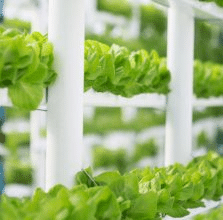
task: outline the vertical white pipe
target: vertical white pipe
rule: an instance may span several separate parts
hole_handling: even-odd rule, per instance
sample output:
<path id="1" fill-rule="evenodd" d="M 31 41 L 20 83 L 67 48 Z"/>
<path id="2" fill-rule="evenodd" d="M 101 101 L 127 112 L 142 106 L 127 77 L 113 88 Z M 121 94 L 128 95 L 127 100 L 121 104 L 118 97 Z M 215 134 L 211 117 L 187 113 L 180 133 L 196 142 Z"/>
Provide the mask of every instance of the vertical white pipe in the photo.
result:
<path id="1" fill-rule="evenodd" d="M 44 128 L 45 122 L 45 117 L 46 112 L 40 111 L 36 110 L 38 111 L 35 111 L 31 112 L 30 123 L 30 128 L 31 132 L 30 139 L 31 144 L 30 149 L 30 153 L 31 157 L 32 165 L 34 169 L 34 187 L 39 187 L 44 188 L 45 186 L 45 140 L 44 142 L 42 137 L 41 139 L 40 132 L 41 128 Z"/>
<path id="2" fill-rule="evenodd" d="M 126 107 L 122 107 L 121 110 L 122 116 L 122 120 L 127 123 L 134 119 L 136 117 L 137 113 L 137 108 L 135 107 L 128 106 Z"/>
<path id="3" fill-rule="evenodd" d="M 140 18 L 141 11 L 140 8 L 140 2 L 137 1 L 139 0 L 132 0 L 130 1 L 132 8 L 132 17 L 128 26 L 127 31 L 125 34 L 125 37 L 126 39 L 131 38 L 135 38 L 139 37 L 140 33 L 140 23 L 141 25 Z"/>
<path id="4" fill-rule="evenodd" d="M 87 28 L 86 29 L 91 32 L 94 32 L 95 26 L 97 22 L 97 0 L 86 0 L 85 3 L 86 4 L 85 7 L 85 20 L 86 18 L 85 24 Z"/>
<path id="5" fill-rule="evenodd" d="M 74 174 L 81 169 L 82 163 L 83 131 L 83 86 L 84 64 L 84 1 L 76 0 L 69 0 L 65 1 L 61 0 L 49 0 L 49 40 L 54 43 L 55 55 L 55 68 L 59 75 L 55 85 L 49 89 L 47 124 L 47 143 L 46 166 L 46 190 L 58 183 L 63 184 L 68 187 L 72 187 L 73 183 Z"/>
<path id="6" fill-rule="evenodd" d="M 165 166 L 177 162 L 186 163 L 191 158 L 192 144 L 192 105 L 193 83 L 194 36 L 194 19 L 192 9 L 188 6 L 183 4 L 183 2 L 172 1 L 170 4 L 170 8 L 168 12 L 168 46 L 167 50 L 168 64 L 169 69 L 172 75 L 171 88 L 172 92 L 168 95 L 167 104 L 166 127 Z"/>

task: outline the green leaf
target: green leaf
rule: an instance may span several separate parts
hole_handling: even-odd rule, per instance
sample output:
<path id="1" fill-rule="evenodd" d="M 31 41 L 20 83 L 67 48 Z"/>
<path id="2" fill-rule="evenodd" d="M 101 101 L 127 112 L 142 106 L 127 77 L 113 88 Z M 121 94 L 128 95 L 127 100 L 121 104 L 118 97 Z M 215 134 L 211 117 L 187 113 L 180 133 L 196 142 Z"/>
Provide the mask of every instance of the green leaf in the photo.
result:
<path id="1" fill-rule="evenodd" d="M 88 187 L 92 187 L 98 184 L 94 181 L 94 179 L 92 173 L 92 169 L 89 167 L 83 170 L 78 172 L 75 176 L 74 180 L 75 184 L 80 185 L 80 184 L 84 184 Z"/>
<path id="2" fill-rule="evenodd" d="M 183 206 L 185 206 L 183 207 L 187 209 L 190 208 L 194 208 L 205 207 L 205 206 L 204 202 L 198 200 L 196 201 L 189 200 L 185 202 Z"/>
<path id="3" fill-rule="evenodd" d="M 175 196 L 176 199 L 183 201 L 183 200 L 187 200 L 193 196 L 194 192 L 194 188 L 193 183 L 189 182 L 191 183 L 189 183 L 183 187 L 181 191 L 176 193 Z"/>
<path id="4" fill-rule="evenodd" d="M 21 81 L 18 82 L 8 88 L 8 94 L 13 104 L 14 105 L 20 108 L 29 110 L 33 110 L 37 109 L 41 102 L 43 98 L 43 85 L 41 84 L 31 84 Z"/>
<path id="5" fill-rule="evenodd" d="M 124 180 L 124 186 L 123 193 L 125 197 L 131 200 L 137 197 L 139 193 L 139 189 L 137 176 L 136 175 L 132 173 L 133 174 L 126 174 L 123 176 Z"/>
<path id="6" fill-rule="evenodd" d="M 121 219 L 121 214 L 118 203 L 116 198 L 109 188 L 107 187 L 94 187 L 88 189 L 89 195 L 91 199 L 90 198 L 89 203 L 91 202 L 97 204 L 97 208 L 96 213 L 95 215 L 96 219 L 106 219 L 117 220 Z"/>
<path id="7" fill-rule="evenodd" d="M 158 197 L 157 193 L 151 191 L 141 195 L 139 197 L 132 201 L 132 205 L 130 209 L 129 211 L 128 209 L 127 215 L 131 218 L 135 220 L 143 220 L 154 219 L 156 215 L 157 211 L 157 201 Z"/>
<path id="8" fill-rule="evenodd" d="M 183 207 L 182 205 L 175 203 L 174 203 L 171 209 L 168 210 L 167 215 L 171 216 L 172 217 L 176 217 L 174 218 L 179 217 L 183 217 L 189 214 L 190 212 Z"/>
<path id="9" fill-rule="evenodd" d="M 194 192 L 191 198 L 191 199 L 195 201 L 201 199 L 203 197 L 204 193 L 204 185 L 202 181 L 201 181 L 198 183 L 194 184 Z"/>
<path id="10" fill-rule="evenodd" d="M 38 84 L 43 83 L 46 77 L 47 73 L 47 66 L 43 64 L 40 63 L 37 68 L 34 72 L 28 75 L 23 76 L 21 79 L 23 82 L 26 82 L 30 84 Z"/>
<path id="11" fill-rule="evenodd" d="M 16 68 L 22 69 L 26 67 L 32 63 L 33 59 L 33 54 L 29 54 L 31 55 L 25 55 L 19 58 L 18 62 L 16 66 L 18 67 Z"/>
<path id="12" fill-rule="evenodd" d="M 2 69 L 0 81 L 0 87 L 7 87 L 11 85 L 15 84 L 16 81 L 17 71 L 16 67 L 12 65 L 5 65 Z"/>

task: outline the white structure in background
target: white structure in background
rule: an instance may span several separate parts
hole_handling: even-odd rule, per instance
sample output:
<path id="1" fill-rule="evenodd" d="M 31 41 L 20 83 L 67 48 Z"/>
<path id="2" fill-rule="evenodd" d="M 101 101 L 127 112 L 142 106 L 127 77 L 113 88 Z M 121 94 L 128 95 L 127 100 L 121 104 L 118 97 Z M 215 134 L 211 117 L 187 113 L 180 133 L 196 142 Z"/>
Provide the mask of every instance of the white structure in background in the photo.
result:
<path id="1" fill-rule="evenodd" d="M 8 149 L 5 148 L 3 144 L 0 144 L 0 162 L 3 162 L 4 165 L 4 157 L 8 155 L 9 152 Z"/>
<path id="2" fill-rule="evenodd" d="M 17 18 L 22 20 L 31 22 L 33 27 L 38 26 L 38 20 L 39 20 L 36 16 L 36 9 L 37 7 L 35 3 L 35 0 L 31 1 L 32 0 L 18 0 L 20 1 L 12 0 L 5 0 L 4 2 L 3 13 L 6 18 L 8 18 L 12 19 Z"/>
<path id="3" fill-rule="evenodd" d="M 192 143 L 192 115 L 193 77 L 193 64 L 194 42 L 194 23 L 195 17 L 209 19 L 223 19 L 223 9 L 218 7 L 214 4 L 204 4 L 198 1 L 180 0 L 172 0 L 166 1 L 154 0 L 165 5 L 169 5 L 168 18 L 168 46 L 167 50 L 168 66 L 172 74 L 171 87 L 172 91 L 168 96 L 167 108 L 166 125 L 165 165 L 168 165 L 177 162 L 186 163 L 191 159 Z"/>
<path id="4" fill-rule="evenodd" d="M 25 132 L 29 132 L 30 130 L 30 125 L 28 120 L 27 120 L 15 119 L 17 120 L 12 120 L 8 121 L 3 124 L 2 129 L 3 133 L 8 134 L 6 133 L 18 132 L 22 133 Z"/>
<path id="5" fill-rule="evenodd" d="M 47 135 L 46 168 L 46 188 L 47 190 L 57 183 L 61 183 L 70 188 L 73 184 L 73 180 L 75 173 L 79 171 L 82 167 L 83 135 L 83 109 L 84 55 L 84 31 L 85 25 L 84 21 L 85 13 L 84 1 L 76 0 L 59 1 L 57 0 L 49 0 L 49 40 L 53 43 L 55 50 L 55 69 L 58 73 L 58 78 L 55 84 L 49 89 L 47 123 Z"/>
<path id="6" fill-rule="evenodd" d="M 55 86 L 51 90 L 49 94 L 48 113 L 48 126 L 47 167 L 47 189 L 57 183 L 63 183 L 69 186 L 72 184 L 71 179 L 76 171 L 80 170 L 81 164 L 81 152 L 83 132 L 83 123 L 82 119 L 83 115 L 83 96 L 83 67 L 84 25 L 84 2 L 76 1 L 69 1 L 61 3 L 55 0 L 51 0 L 50 4 L 49 38 L 55 45 L 56 60 L 55 65 L 60 77 Z M 193 63 L 194 23 L 193 5 L 187 4 L 182 6 L 178 3 L 190 2 L 186 1 L 172 0 L 170 6 L 168 26 L 168 66 L 173 74 L 172 87 L 172 92 L 168 97 L 167 115 L 166 152 L 166 164 L 170 164 L 177 161 L 184 163 L 188 161 L 191 157 L 192 137 L 192 85 Z M 71 173 L 63 172 L 66 171 Z"/>
<path id="7" fill-rule="evenodd" d="M 84 106 L 84 118 L 86 118 L 88 120 L 92 120 L 94 116 L 95 112 L 95 107 L 93 106 Z"/>
<path id="8" fill-rule="evenodd" d="M 31 142 L 30 149 L 30 153 L 32 165 L 34 169 L 34 188 L 37 187 L 45 188 L 45 181 L 46 153 L 46 138 L 41 136 L 41 129 L 45 128 L 46 124 L 46 112 L 36 110 L 31 113 L 30 124 L 30 131 L 31 129 L 30 138 L 30 144 Z"/>
<path id="9" fill-rule="evenodd" d="M 132 7 L 132 18 L 131 18 L 127 29 L 125 35 L 124 33 L 124 37 L 125 39 L 132 38 L 138 38 L 140 34 L 140 27 L 141 23 L 140 18 L 140 8 L 141 2 L 138 0 L 130 0 L 129 2 L 131 3 Z"/>
<path id="10" fill-rule="evenodd" d="M 193 73 L 194 51 L 194 18 L 193 9 L 182 1 L 174 0 L 169 2 L 171 6 L 168 12 L 168 41 L 167 55 L 168 67 L 171 73 L 171 91 L 167 99 L 166 128 L 165 160 L 165 165 L 169 165 L 175 162 L 187 163 L 191 159 L 192 145 L 192 108 L 193 86 Z"/>
<path id="11" fill-rule="evenodd" d="M 90 31 L 92 33 L 99 34 L 103 34 L 106 28 L 106 24 L 114 25 L 114 29 L 112 33 L 114 37 L 121 36 L 125 38 L 135 38 L 139 36 L 140 32 L 140 10 L 139 6 L 140 2 L 137 0 L 131 0 L 130 2 L 132 5 L 133 12 L 133 16 L 129 19 L 125 18 L 124 16 L 118 15 L 112 15 L 111 13 L 99 11 L 97 9 L 97 0 L 85 0 L 86 8 L 85 12 L 86 16 L 86 29 Z"/>
<path id="12" fill-rule="evenodd" d="M 49 1 L 47 0 L 35 0 L 37 3 L 37 5 L 35 9 L 35 15 L 34 13 L 35 18 L 33 30 L 38 31 L 44 34 L 48 32 L 48 7 Z"/>
<path id="13" fill-rule="evenodd" d="M 135 118 L 137 114 L 137 108 L 135 107 L 122 107 L 121 110 L 122 116 L 122 120 L 125 122 L 129 122 Z"/>

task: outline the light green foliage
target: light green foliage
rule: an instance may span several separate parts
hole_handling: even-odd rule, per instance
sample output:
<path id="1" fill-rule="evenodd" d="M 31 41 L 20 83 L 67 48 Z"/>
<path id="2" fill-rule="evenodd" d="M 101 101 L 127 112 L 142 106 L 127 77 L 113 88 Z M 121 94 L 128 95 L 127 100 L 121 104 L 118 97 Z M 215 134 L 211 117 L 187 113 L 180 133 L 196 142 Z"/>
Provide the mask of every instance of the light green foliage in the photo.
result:
<path id="1" fill-rule="evenodd" d="M 70 189 L 60 185 L 56 185 L 47 193 L 39 188 L 36 190 L 32 198 L 25 198 L 21 199 L 15 198 L 10 198 L 2 194 L 0 206 L 0 220 L 6 220 L 10 219 L 33 220 L 50 219 L 65 220 L 75 219 L 82 220 L 159 220 L 166 215 L 174 217 L 182 217 L 189 214 L 188 208 L 204 207 L 203 199 L 207 199 L 218 200 L 223 194 L 223 159 L 217 153 L 209 152 L 207 155 L 195 158 L 186 166 L 179 164 L 175 164 L 168 167 L 136 169 L 123 175 L 116 171 L 102 173 L 94 177 L 90 168 L 81 171 L 76 174 L 75 181 L 76 185 Z"/>
<path id="2" fill-rule="evenodd" d="M 132 161 L 137 162 L 146 157 L 152 157 L 156 155 L 157 155 L 158 151 L 158 147 L 155 139 L 153 138 L 141 143 L 137 143 L 135 147 L 134 146 L 134 151 L 131 159 Z"/>
<path id="3" fill-rule="evenodd" d="M 98 10 L 105 11 L 109 12 L 116 15 L 120 15 L 124 16 L 128 18 L 131 18 L 132 14 L 132 9 L 131 5 L 128 0 L 121 0 L 123 1 L 117 0 L 97 0 L 97 6 Z"/>
<path id="4" fill-rule="evenodd" d="M 106 185 L 114 192 L 118 200 L 132 205 L 122 213 L 122 219 L 139 219 L 136 217 L 140 215 L 140 219 L 161 219 L 162 216 L 168 215 L 174 217 L 182 217 L 189 214 L 188 208 L 204 207 L 203 199 L 214 200 L 219 200 L 223 193 L 223 159 L 217 154 L 210 151 L 207 155 L 195 158 L 186 166 L 179 164 L 175 164 L 168 167 L 137 169 L 123 175 L 121 175 L 116 171 L 103 173 L 93 178 L 91 172 L 91 179 L 95 180 L 98 185 Z M 87 185 L 86 181 L 82 183 Z"/>
<path id="5" fill-rule="evenodd" d="M 27 110 L 20 109 L 11 107 L 4 107 L 5 113 L 5 119 L 8 120 L 19 119 L 17 118 L 28 120 L 30 119 L 30 112 Z"/>
<path id="6" fill-rule="evenodd" d="M 223 1 L 221 0 L 200 0 L 198 1 L 205 2 L 215 2 L 217 5 L 222 7 L 223 5 Z"/>
<path id="7" fill-rule="evenodd" d="M 127 150 L 121 148 L 116 150 L 111 150 L 106 148 L 102 146 L 94 146 L 92 150 L 93 166 L 95 169 L 100 168 L 114 168 L 114 167 L 120 171 L 122 173 L 123 173 L 128 169 L 129 163 L 128 157 Z"/>
<path id="8" fill-rule="evenodd" d="M 121 212 L 116 198 L 113 192 L 107 187 L 97 186 L 92 188 L 88 188 L 84 185 L 76 186 L 70 189 L 68 189 L 61 185 L 55 185 L 47 194 L 39 188 L 37 188 L 32 198 L 33 199 L 24 199 L 10 198 L 4 195 L 3 195 L 1 199 L 0 210 L 0 219 L 4 220 L 8 219 L 29 220 L 29 219 L 36 220 L 42 220 L 40 219 L 49 220 L 53 219 L 58 220 L 68 220 L 72 219 L 85 220 L 117 220 L 121 219 Z"/>
<path id="9" fill-rule="evenodd" d="M 102 146 L 94 146 L 92 150 L 93 166 L 95 169 L 100 168 L 115 168 L 121 173 L 123 173 L 131 169 L 136 165 L 136 163 L 145 158 L 152 157 L 156 155 L 158 151 L 158 147 L 156 142 L 155 139 L 150 139 L 146 141 L 145 142 L 136 144 L 134 147 L 133 153 L 130 156 L 127 150 L 123 148 L 120 148 L 116 150 L 112 150 Z"/>
<path id="10" fill-rule="evenodd" d="M 154 51 L 149 54 L 144 50 L 140 50 L 135 52 L 131 52 L 125 47 L 121 47 L 117 45 L 113 45 L 110 47 L 104 44 L 91 40 L 87 40 L 85 43 L 85 81 L 84 79 L 85 87 L 85 91 L 91 88 L 98 92 L 104 92 L 108 91 L 116 95 L 120 95 L 126 97 L 131 97 L 138 94 L 145 93 L 153 93 L 166 94 L 170 91 L 169 87 L 170 77 L 170 73 L 166 66 L 166 60 L 162 58 Z"/>
<path id="11" fill-rule="evenodd" d="M 14 18 L 16 19 L 12 19 L 4 18 L 3 23 L 1 25 L 6 28 L 16 28 L 22 31 L 25 31 L 29 33 L 31 30 L 31 22 L 26 21 L 18 19 Z"/>
<path id="12" fill-rule="evenodd" d="M 197 141 L 196 139 L 197 144 L 196 145 L 198 148 L 203 147 L 209 148 L 207 147 L 212 144 L 213 144 L 213 140 L 211 140 L 207 133 L 208 132 L 205 132 L 204 130 L 200 132 L 197 136 Z"/>
<path id="13" fill-rule="evenodd" d="M 28 132 L 21 133 L 19 132 L 12 132 L 5 135 L 5 144 L 6 148 L 8 148 L 11 152 L 12 153 L 16 153 L 19 146 L 25 146 L 29 147 L 30 143 L 30 133 Z"/>
<path id="14" fill-rule="evenodd" d="M 212 62 L 203 62 L 196 60 L 194 63 L 194 91 L 195 95 L 199 98 L 208 98 L 212 96 L 217 97 L 222 95 L 223 93 L 223 65 L 214 63 Z"/>
<path id="15" fill-rule="evenodd" d="M 32 164 L 25 163 L 15 158 L 11 157 L 9 159 L 8 157 L 5 163 L 5 173 L 4 171 L 5 177 L 5 183 L 8 184 L 13 183 L 13 184 L 17 183 L 20 184 L 24 184 L 31 185 L 33 182 L 33 173 L 34 171 L 31 165 Z"/>
<path id="16" fill-rule="evenodd" d="M 105 134 L 110 132 L 113 131 L 121 130 L 126 131 L 132 131 L 139 132 L 149 127 L 161 125 L 165 123 L 165 113 L 160 111 L 160 112 L 153 109 L 148 109 L 144 108 L 138 109 L 136 117 L 132 120 L 128 122 L 123 121 L 122 118 L 121 113 L 121 109 L 119 108 L 115 108 L 97 107 L 95 110 L 94 118 L 91 120 L 84 120 L 84 133 L 86 134 L 90 133 Z"/>
<path id="17" fill-rule="evenodd" d="M 37 108 L 42 100 L 44 92 L 44 88 L 46 87 L 54 81 L 56 77 L 56 73 L 52 70 L 53 56 L 53 48 L 51 44 L 47 41 L 47 37 L 42 35 L 37 32 L 30 34 L 22 33 L 16 29 L 4 29 L 2 26 L 0 29 L 0 88 L 8 88 L 8 94 L 14 106 L 24 109 L 29 110 L 33 110 Z"/>
<path id="18" fill-rule="evenodd" d="M 219 207 L 213 209 L 207 213 L 205 214 L 200 214 L 194 217 L 193 220 L 222 220 L 223 214 L 223 206 L 219 206 Z"/>

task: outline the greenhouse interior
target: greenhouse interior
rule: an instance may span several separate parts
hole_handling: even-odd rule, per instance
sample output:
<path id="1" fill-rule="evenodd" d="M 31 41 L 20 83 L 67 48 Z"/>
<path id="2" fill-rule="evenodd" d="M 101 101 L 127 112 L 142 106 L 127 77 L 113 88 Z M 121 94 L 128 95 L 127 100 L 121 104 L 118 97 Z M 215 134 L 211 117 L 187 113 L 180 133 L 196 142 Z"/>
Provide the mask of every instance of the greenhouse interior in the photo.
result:
<path id="1" fill-rule="evenodd" d="M 0 0 L 2 11 L 0 20 L 0 220 L 174 220 L 223 220 L 223 0 L 29 0 Z"/>

